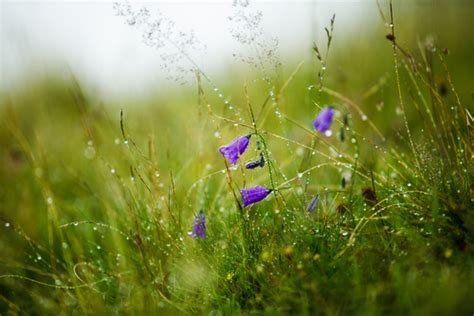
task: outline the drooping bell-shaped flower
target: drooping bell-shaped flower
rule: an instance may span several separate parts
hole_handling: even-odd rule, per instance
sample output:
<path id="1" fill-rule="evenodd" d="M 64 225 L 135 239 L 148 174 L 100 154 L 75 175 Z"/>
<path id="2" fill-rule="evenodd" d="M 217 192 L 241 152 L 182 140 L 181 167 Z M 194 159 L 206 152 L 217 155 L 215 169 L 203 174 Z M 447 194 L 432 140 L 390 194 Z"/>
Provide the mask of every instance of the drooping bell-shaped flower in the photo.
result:
<path id="1" fill-rule="evenodd" d="M 254 186 L 256 187 L 248 188 L 243 188 L 240 190 L 242 197 L 243 207 L 245 207 L 251 204 L 258 202 L 262 200 L 266 197 L 272 192 L 272 189 L 260 186 Z"/>
<path id="2" fill-rule="evenodd" d="M 260 157 L 261 158 L 251 161 L 250 161 L 245 164 L 245 168 L 248 169 L 254 169 L 258 167 L 262 167 L 265 165 L 265 161 L 264 156 L 261 152 Z"/>
<path id="3" fill-rule="evenodd" d="M 235 165 L 240 155 L 242 155 L 248 146 L 251 135 L 247 135 L 243 136 L 240 136 L 231 141 L 229 144 L 221 146 L 219 149 L 219 151 L 223 156 L 227 158 L 229 164 L 234 165 Z"/>
<path id="4" fill-rule="evenodd" d="M 317 195 L 314 195 L 309 203 L 306 208 L 307 212 L 311 213 L 316 207 L 318 203 L 319 198 L 319 194 L 315 194 Z"/>
<path id="5" fill-rule="evenodd" d="M 335 112 L 333 108 L 329 106 L 322 108 L 315 120 L 313 121 L 313 125 L 315 129 L 322 133 L 326 132 L 330 128 L 332 121 L 334 113 Z"/>
<path id="6" fill-rule="evenodd" d="M 198 213 L 200 214 L 195 215 L 190 232 L 188 232 L 188 235 L 193 238 L 199 237 L 202 239 L 206 238 L 205 231 L 206 231 L 205 218 L 203 210 L 202 210 Z"/>

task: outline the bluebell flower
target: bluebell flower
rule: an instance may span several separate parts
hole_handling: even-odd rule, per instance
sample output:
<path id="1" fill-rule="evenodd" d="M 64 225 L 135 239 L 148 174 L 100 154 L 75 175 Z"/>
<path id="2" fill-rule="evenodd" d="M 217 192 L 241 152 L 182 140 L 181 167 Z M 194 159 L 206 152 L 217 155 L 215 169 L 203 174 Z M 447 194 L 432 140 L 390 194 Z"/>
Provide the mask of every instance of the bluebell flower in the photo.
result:
<path id="1" fill-rule="evenodd" d="M 229 144 L 221 146 L 219 149 L 219 151 L 223 156 L 227 158 L 227 159 L 230 165 L 235 165 L 240 155 L 242 155 L 248 146 L 251 135 L 248 135 L 244 136 L 240 136 L 231 141 Z"/>
<path id="2" fill-rule="evenodd" d="M 272 192 L 272 189 L 267 188 L 260 186 L 254 186 L 256 187 L 248 188 L 243 188 L 240 190 L 242 197 L 243 207 L 245 207 L 251 204 L 258 202 L 262 200 L 266 197 Z"/>
<path id="3" fill-rule="evenodd" d="M 314 212 L 312 211 L 316 208 L 319 198 L 319 194 L 315 194 L 309 203 L 306 209 L 308 213 Z"/>
<path id="4" fill-rule="evenodd" d="M 329 106 L 327 106 L 322 109 L 314 121 L 313 120 L 313 125 L 315 129 L 322 133 L 327 132 L 325 131 L 329 130 L 333 118 L 334 112 L 335 112 L 333 108 Z"/>
<path id="5" fill-rule="evenodd" d="M 206 231 L 205 218 L 203 210 L 202 210 L 198 213 L 200 214 L 195 215 L 192 225 L 191 231 L 187 233 L 189 236 L 193 238 L 199 237 L 202 239 L 206 238 L 205 231 Z"/>
<path id="6" fill-rule="evenodd" d="M 261 152 L 259 159 L 251 161 L 246 163 L 245 168 L 248 169 L 255 169 L 257 167 L 263 167 L 265 164 L 265 160 L 263 155 Z"/>

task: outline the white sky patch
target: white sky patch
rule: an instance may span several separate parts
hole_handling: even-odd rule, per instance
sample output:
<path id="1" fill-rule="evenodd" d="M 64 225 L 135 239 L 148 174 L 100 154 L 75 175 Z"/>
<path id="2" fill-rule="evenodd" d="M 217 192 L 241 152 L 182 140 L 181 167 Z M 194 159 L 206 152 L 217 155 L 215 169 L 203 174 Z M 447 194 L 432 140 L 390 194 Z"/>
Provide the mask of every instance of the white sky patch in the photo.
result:
<path id="1" fill-rule="evenodd" d="M 0 6 L 0 52 L 1 56 L 0 71 L 0 90 L 7 90 L 26 76 L 46 74 L 52 70 L 73 73 L 84 84 L 105 98 L 115 98 L 124 95 L 138 95 L 158 86 L 174 84 L 164 79 L 166 75 L 161 68 L 160 53 L 142 43 L 142 33 L 138 29 L 126 25 L 123 18 L 115 16 L 111 1 L 38 1 L 1 1 Z M 335 41 L 340 41 L 342 37 L 370 28 L 373 22 L 380 22 L 374 1 L 353 0 L 349 1 L 315 1 L 311 2 L 289 1 L 285 2 L 263 1 L 251 1 L 249 8 L 262 11 L 263 15 L 262 25 L 265 37 L 279 39 L 278 54 L 283 61 L 288 58 L 299 61 L 310 58 L 312 41 L 317 40 L 323 47 L 325 42 L 324 27 L 328 25 L 332 14 L 336 13 Z M 146 5 L 151 11 L 158 9 L 168 18 L 176 22 L 176 27 L 184 31 L 193 30 L 200 42 L 206 45 L 207 49 L 192 56 L 202 69 L 213 77 L 218 76 L 229 67 L 245 67 L 232 55 L 245 49 L 230 34 L 228 16 L 232 15 L 232 1 L 210 1 L 188 0 L 187 1 L 129 2 L 138 6 Z"/>

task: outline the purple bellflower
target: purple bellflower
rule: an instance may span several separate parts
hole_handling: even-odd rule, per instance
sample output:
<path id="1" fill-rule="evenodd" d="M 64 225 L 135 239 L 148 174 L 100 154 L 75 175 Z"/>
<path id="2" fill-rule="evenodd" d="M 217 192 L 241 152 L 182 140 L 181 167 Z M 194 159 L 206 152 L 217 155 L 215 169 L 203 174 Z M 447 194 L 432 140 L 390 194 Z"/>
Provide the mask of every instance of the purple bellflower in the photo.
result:
<path id="1" fill-rule="evenodd" d="M 245 207 L 251 204 L 258 202 L 262 200 L 266 197 L 272 192 L 272 189 L 267 188 L 260 186 L 254 186 L 256 187 L 248 188 L 243 188 L 240 190 L 242 197 L 243 207 Z"/>
<path id="2" fill-rule="evenodd" d="M 263 155 L 261 152 L 260 157 L 260 158 L 256 160 L 250 161 L 245 164 L 245 168 L 248 169 L 254 169 L 258 167 L 263 167 L 265 164 L 265 160 Z"/>
<path id="3" fill-rule="evenodd" d="M 202 209 L 199 213 L 200 214 L 195 215 L 192 225 L 191 231 L 187 233 L 189 236 L 193 238 L 200 237 L 201 239 L 205 239 L 206 235 L 205 234 L 206 229 L 204 213 Z"/>
<path id="4" fill-rule="evenodd" d="M 248 146 L 251 135 L 248 135 L 244 136 L 240 136 L 231 141 L 229 144 L 221 146 L 219 149 L 219 151 L 223 156 L 227 158 L 227 159 L 230 165 L 235 165 L 240 155 L 242 155 Z"/>
<path id="5" fill-rule="evenodd" d="M 315 194 L 309 203 L 306 209 L 308 213 L 314 212 L 312 211 L 316 208 L 319 198 L 319 194 Z"/>
<path id="6" fill-rule="evenodd" d="M 333 108 L 329 106 L 322 108 L 315 120 L 313 121 L 313 125 L 315 129 L 322 133 L 326 132 L 329 129 L 332 122 L 333 117 L 334 113 L 335 112 Z"/>

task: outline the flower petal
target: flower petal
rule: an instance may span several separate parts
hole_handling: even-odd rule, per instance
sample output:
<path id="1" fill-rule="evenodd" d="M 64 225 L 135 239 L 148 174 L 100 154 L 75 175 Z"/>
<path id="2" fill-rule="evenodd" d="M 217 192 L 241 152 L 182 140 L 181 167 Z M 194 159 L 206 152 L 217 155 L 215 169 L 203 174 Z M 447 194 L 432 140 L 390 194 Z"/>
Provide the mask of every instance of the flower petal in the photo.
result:
<path id="1" fill-rule="evenodd" d="M 315 129 L 322 133 L 326 132 L 330 127 L 331 125 L 334 113 L 335 112 L 333 108 L 328 106 L 329 107 L 324 107 L 313 122 L 313 125 Z"/>
<path id="2" fill-rule="evenodd" d="M 256 187 L 248 188 L 243 188 L 240 190 L 242 197 L 243 207 L 245 207 L 249 205 L 260 201 L 267 197 L 270 192 L 272 191 L 271 189 L 260 186 L 254 186 Z"/>
<path id="3" fill-rule="evenodd" d="M 235 165 L 240 155 L 242 155 L 248 146 L 250 137 L 252 135 L 247 135 L 245 136 L 240 136 L 231 141 L 229 144 L 221 146 L 219 149 L 219 151 L 223 156 L 227 158 L 229 164 L 234 165 Z"/>

